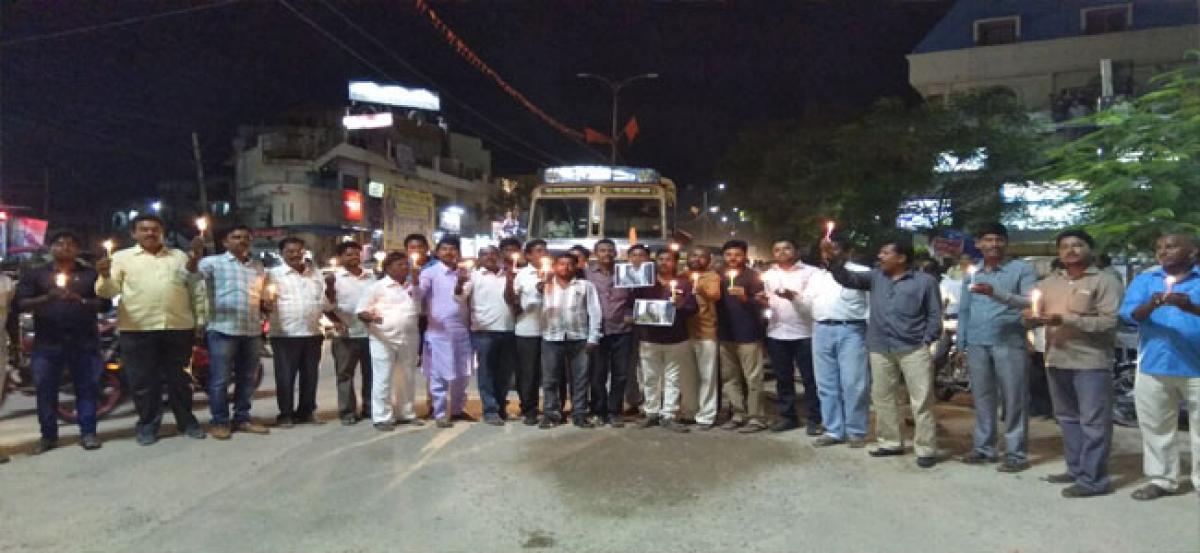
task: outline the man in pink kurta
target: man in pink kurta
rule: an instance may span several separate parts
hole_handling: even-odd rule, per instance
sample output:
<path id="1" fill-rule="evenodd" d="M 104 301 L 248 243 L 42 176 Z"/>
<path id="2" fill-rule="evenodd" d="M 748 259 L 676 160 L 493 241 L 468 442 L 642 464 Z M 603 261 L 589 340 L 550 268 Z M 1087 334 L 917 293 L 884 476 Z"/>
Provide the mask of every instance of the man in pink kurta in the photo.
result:
<path id="1" fill-rule="evenodd" d="M 464 296 L 459 292 L 469 272 L 459 269 L 459 242 L 457 238 L 448 236 L 439 241 L 435 252 L 441 262 L 430 266 L 420 272 L 419 286 L 426 305 L 428 327 L 424 337 L 423 373 L 429 381 L 429 389 L 433 402 L 433 414 L 439 427 L 450 427 L 452 419 L 471 420 L 465 412 L 466 392 L 472 368 L 473 354 L 470 339 L 468 306 Z"/>

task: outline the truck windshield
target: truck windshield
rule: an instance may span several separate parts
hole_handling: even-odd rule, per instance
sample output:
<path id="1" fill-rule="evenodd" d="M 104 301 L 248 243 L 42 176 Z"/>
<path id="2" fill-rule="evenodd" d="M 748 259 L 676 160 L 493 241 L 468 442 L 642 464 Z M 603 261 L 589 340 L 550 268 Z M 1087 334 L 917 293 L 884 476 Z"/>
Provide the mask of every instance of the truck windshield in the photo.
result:
<path id="1" fill-rule="evenodd" d="M 636 228 L 639 236 L 651 238 L 663 238 L 663 220 L 660 198 L 612 198 L 605 201 L 604 224 L 604 237 L 611 238 L 622 238 L 628 236 L 630 228 Z"/>
<path id="2" fill-rule="evenodd" d="M 582 238 L 587 236 L 589 209 L 589 200 L 585 198 L 544 198 L 538 200 L 535 205 L 530 230 L 530 235 L 546 238 Z"/>

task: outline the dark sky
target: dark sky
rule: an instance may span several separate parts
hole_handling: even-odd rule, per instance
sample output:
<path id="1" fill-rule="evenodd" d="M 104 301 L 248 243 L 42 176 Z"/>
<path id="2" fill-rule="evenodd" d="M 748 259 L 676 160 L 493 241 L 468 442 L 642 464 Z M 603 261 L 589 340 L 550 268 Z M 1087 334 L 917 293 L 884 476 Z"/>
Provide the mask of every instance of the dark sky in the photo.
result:
<path id="1" fill-rule="evenodd" d="M 580 71 L 622 76 L 654 71 L 660 79 L 636 84 L 623 93 L 621 122 L 636 114 L 643 132 L 627 154 L 627 164 L 655 167 L 684 185 L 709 183 L 717 162 L 740 130 L 772 120 L 801 118 L 805 113 L 853 113 L 883 96 L 910 95 L 904 57 L 952 3 L 924 0 L 703 1 L 489 1 L 433 2 L 440 16 L 502 76 L 551 115 L 576 129 L 586 125 L 608 132 L 610 96 L 598 83 L 574 77 Z M 119 27 L 29 42 L 23 38 L 211 3 L 215 0 L 94 2 L 15 0 L 0 8 L 0 115 L 3 143 L 3 199 L 40 207 L 43 170 L 48 168 L 59 210 L 95 209 L 98 202 L 148 194 L 157 180 L 192 178 L 190 131 L 200 132 L 209 172 L 217 171 L 230 153 L 231 134 L 236 124 L 260 122 L 290 110 L 344 106 L 347 78 L 387 78 L 332 42 L 276 1 L 255 0 Z M 443 92 L 443 107 L 454 131 L 483 136 L 495 155 L 495 174 L 528 172 L 541 163 L 592 161 L 598 158 L 535 118 L 458 57 L 406 1 L 330 2 L 387 48 L 380 48 L 319 1 L 290 0 L 294 7 L 402 84 L 430 86 Z M 397 57 L 434 80 L 431 84 L 407 69 Z"/>

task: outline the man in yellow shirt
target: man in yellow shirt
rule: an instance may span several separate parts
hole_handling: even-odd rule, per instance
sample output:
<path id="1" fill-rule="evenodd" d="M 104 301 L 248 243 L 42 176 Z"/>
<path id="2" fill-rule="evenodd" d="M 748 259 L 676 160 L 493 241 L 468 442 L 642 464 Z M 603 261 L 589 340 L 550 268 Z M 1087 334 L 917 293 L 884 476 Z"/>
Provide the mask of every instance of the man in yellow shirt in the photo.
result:
<path id="1" fill-rule="evenodd" d="M 155 444 L 162 417 L 162 389 L 165 381 L 169 403 L 180 431 L 197 440 L 206 436 L 192 412 L 192 393 L 189 377 L 184 370 L 191 355 L 198 315 L 203 309 L 203 295 L 195 288 L 203 284 L 186 276 L 187 253 L 169 248 L 163 243 L 164 223 L 155 215 L 143 214 L 132 220 L 132 237 L 137 244 L 96 262 L 100 277 L 96 283 L 96 295 L 109 299 L 119 296 L 118 317 L 121 350 L 138 416 L 136 437 L 139 445 Z"/>

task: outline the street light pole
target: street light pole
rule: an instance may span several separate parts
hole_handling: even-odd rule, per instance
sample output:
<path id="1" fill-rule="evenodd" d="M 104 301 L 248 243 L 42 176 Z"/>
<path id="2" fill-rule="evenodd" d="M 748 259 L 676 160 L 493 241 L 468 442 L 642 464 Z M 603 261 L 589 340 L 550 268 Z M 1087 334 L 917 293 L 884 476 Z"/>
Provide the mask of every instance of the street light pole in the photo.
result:
<path id="1" fill-rule="evenodd" d="M 658 78 L 658 73 L 648 73 L 632 76 L 620 81 L 615 81 L 607 77 L 600 75 L 588 73 L 578 73 L 577 78 L 594 79 L 600 81 L 609 87 L 612 97 L 611 131 L 610 138 L 610 165 L 616 165 L 617 159 L 617 145 L 618 135 L 617 131 L 618 121 L 618 114 L 619 94 L 621 89 L 637 80 L 646 79 L 654 79 Z"/>

